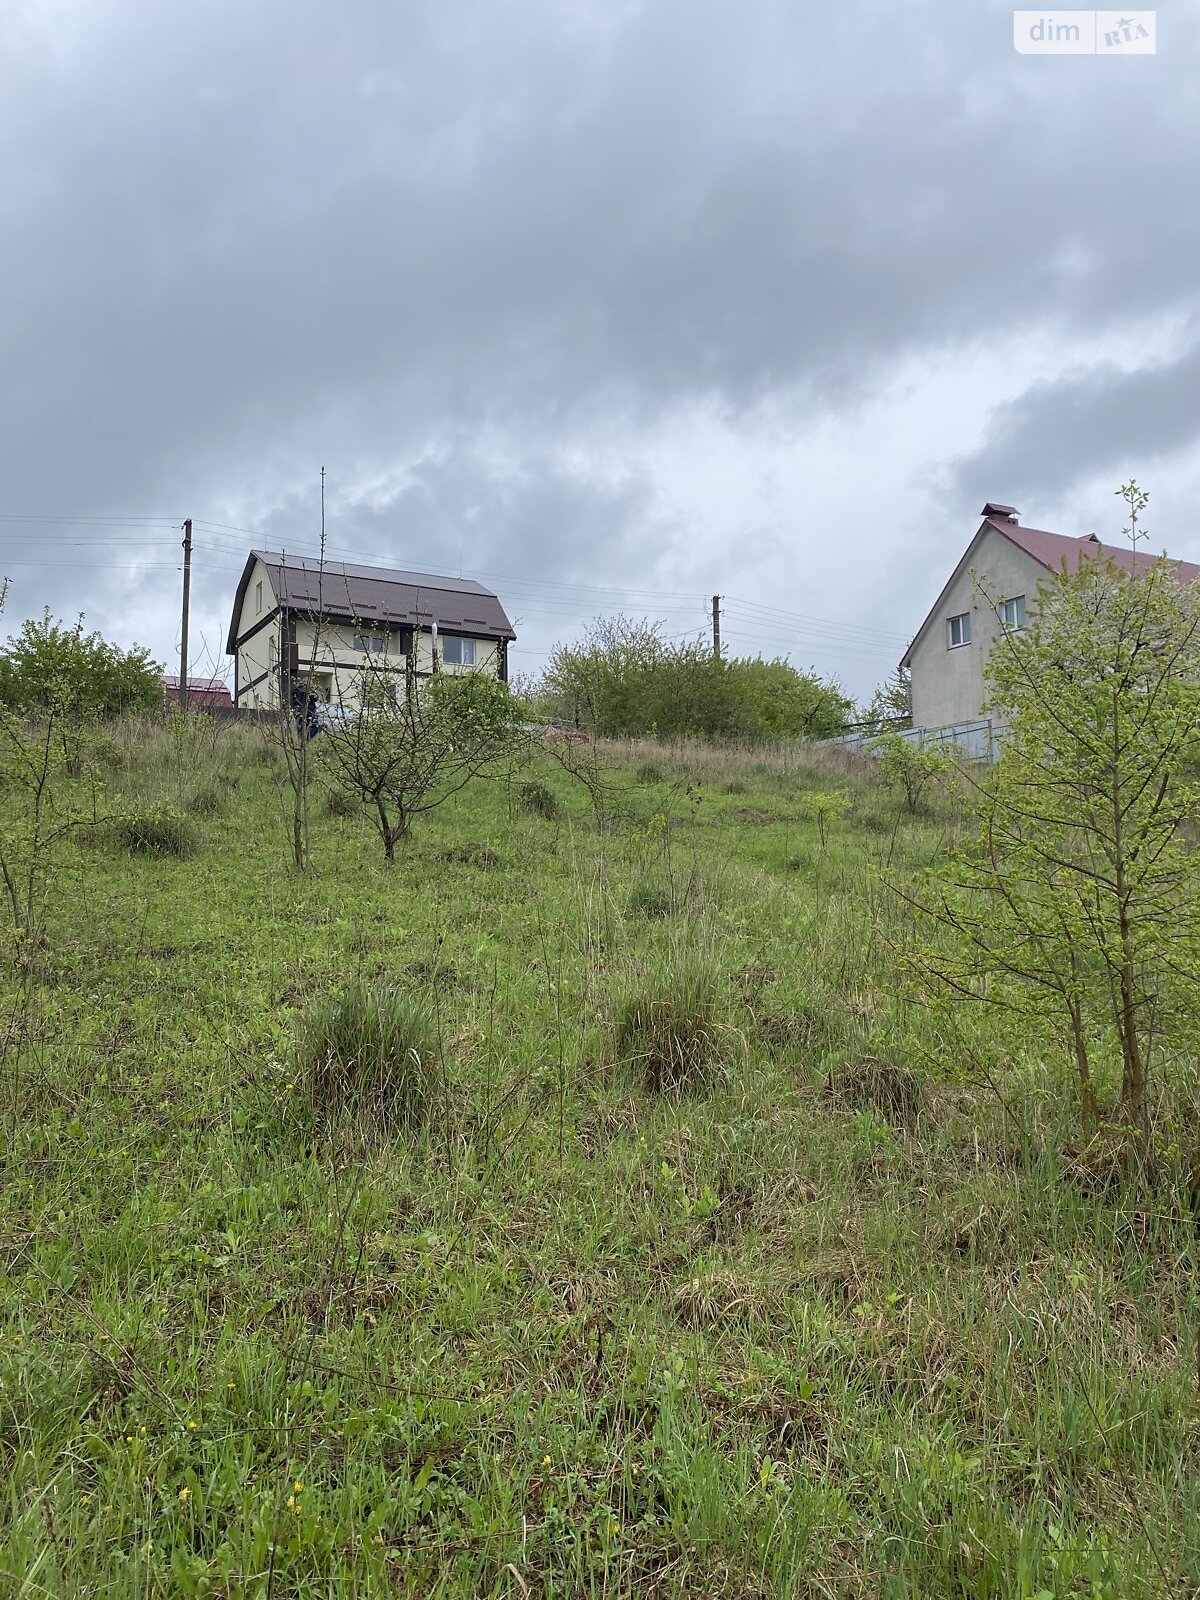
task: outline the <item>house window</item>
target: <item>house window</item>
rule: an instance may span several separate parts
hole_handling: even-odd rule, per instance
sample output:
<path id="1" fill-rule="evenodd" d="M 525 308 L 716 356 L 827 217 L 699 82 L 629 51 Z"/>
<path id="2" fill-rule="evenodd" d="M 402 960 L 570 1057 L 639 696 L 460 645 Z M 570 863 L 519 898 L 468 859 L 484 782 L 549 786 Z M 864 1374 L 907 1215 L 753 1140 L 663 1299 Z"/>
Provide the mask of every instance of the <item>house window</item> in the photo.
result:
<path id="1" fill-rule="evenodd" d="M 444 637 L 442 641 L 442 656 L 444 665 L 474 666 L 476 661 L 476 642 L 472 639 L 464 639 L 452 637 Z"/>
<path id="2" fill-rule="evenodd" d="M 1025 596 L 1021 595 L 1001 601 L 999 608 L 999 614 L 1001 625 L 1005 631 L 1013 631 L 1024 627 L 1026 618 Z"/>
<path id="3" fill-rule="evenodd" d="M 386 648 L 386 641 L 384 635 L 374 634 L 355 634 L 353 640 L 353 648 L 357 651 L 363 653 L 383 653 Z"/>
<path id="4" fill-rule="evenodd" d="M 263 589 L 262 580 L 256 582 L 256 614 L 261 614 L 263 609 Z"/>
<path id="5" fill-rule="evenodd" d="M 948 618 L 948 648 L 955 648 L 971 644 L 971 613 L 967 612 Z"/>

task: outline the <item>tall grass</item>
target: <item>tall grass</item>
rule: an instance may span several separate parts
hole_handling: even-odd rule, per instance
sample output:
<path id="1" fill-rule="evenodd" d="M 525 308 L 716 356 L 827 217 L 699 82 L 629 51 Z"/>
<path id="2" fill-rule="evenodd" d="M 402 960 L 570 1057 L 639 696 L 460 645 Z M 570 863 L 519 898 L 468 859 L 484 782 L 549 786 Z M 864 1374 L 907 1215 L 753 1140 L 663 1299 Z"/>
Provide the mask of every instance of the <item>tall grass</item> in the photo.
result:
<path id="1" fill-rule="evenodd" d="M 358 980 L 315 1002 L 302 1013 L 296 1024 L 294 1054 L 296 1088 L 317 1115 L 347 1110 L 386 1130 L 398 1126 L 413 1128 L 423 1123 L 430 1109 L 438 1048 L 435 1020 L 425 1000 L 390 983 Z"/>

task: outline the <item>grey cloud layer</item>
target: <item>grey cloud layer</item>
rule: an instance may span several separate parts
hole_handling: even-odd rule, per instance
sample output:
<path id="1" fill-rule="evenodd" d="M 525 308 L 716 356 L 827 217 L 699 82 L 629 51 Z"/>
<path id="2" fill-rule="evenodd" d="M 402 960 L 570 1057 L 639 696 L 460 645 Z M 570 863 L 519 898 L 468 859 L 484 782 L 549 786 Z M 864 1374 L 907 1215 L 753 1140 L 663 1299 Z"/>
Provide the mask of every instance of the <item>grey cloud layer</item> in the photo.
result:
<path id="1" fill-rule="evenodd" d="M 1035 328 L 1053 337 L 1195 306 L 1200 223 L 1189 196 L 1200 154 L 1192 87 L 1197 45 L 1179 29 L 1157 60 L 1131 63 L 1034 62 L 1009 54 L 1007 9 L 925 3 L 895 11 L 849 0 L 825 16 L 776 0 L 750 7 L 704 0 L 601 6 L 560 1 L 315 4 L 315 0 L 174 7 L 110 0 L 84 11 L 27 5 L 2 20 L 0 260 L 8 290 L 0 306 L 0 460 L 10 510 L 200 512 L 284 528 L 323 459 L 335 463 L 347 543 L 396 535 L 496 562 L 498 545 L 525 570 L 644 584 L 688 533 L 656 522 L 654 484 L 611 486 L 562 459 L 616 417 L 655 421 L 707 401 L 735 418 L 766 402 L 790 408 L 797 427 L 872 391 L 898 361 Z M 1158 448 L 1195 443 L 1195 409 L 1162 407 L 1165 433 L 1149 424 L 1169 375 L 1116 380 L 1101 367 L 1060 392 L 1081 423 L 1062 438 L 1097 461 L 1089 407 L 1116 433 L 1131 407 Z M 995 438 L 974 464 L 1015 495 L 1055 474 L 1026 455 L 1055 400 L 1040 389 L 998 417 Z M 52 601 L 112 605 L 96 581 L 58 574 Z M 483 433 L 501 436 L 512 470 L 497 471 L 479 453 Z M 408 466 L 390 510 L 369 486 Z M 1080 468 L 1065 450 L 1057 489 Z M 1195 373 L 1191 357 L 1177 366 L 1179 391 Z"/>

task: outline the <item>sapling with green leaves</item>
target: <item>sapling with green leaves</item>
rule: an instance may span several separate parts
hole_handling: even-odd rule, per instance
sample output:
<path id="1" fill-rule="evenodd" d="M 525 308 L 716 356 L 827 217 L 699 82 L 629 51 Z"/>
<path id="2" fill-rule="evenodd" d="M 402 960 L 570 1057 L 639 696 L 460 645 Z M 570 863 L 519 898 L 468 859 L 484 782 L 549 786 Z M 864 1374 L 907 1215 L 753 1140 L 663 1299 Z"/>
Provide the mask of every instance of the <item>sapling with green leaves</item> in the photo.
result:
<path id="1" fill-rule="evenodd" d="M 972 780 L 975 836 L 907 896 L 919 910 L 928 934 L 917 955 L 918 968 L 944 992 L 1006 1010 L 1063 1045 L 1077 1077 L 1083 1128 L 1090 1138 L 1105 1124 L 1117 1137 L 1131 1169 L 1150 1156 L 1149 1105 L 1155 1074 L 1192 1037 L 1200 967 L 1200 878 L 1195 851 L 1185 835 L 1200 807 L 1200 584 L 1183 582 L 1166 559 L 1131 573 L 1098 554 L 1043 585 L 1027 627 L 1000 635 L 987 666 L 992 714 L 1009 726 L 996 767 Z M 1115 1067 L 1115 1104 L 1105 1105 L 1103 1068 Z"/>
<path id="2" fill-rule="evenodd" d="M 360 703 L 354 715 L 335 721 L 321 737 L 321 754 L 325 776 L 334 787 L 366 807 L 378 831 L 387 863 L 394 861 L 396 844 L 408 838 L 414 819 L 437 808 L 493 763 L 528 741 L 518 728 L 508 687 L 489 672 L 441 673 L 418 683 L 411 669 L 400 693 L 380 674 L 364 669 Z"/>
<path id="3" fill-rule="evenodd" d="M 937 746 L 924 746 L 905 738 L 898 732 L 890 732 L 868 741 L 867 749 L 877 758 L 879 771 L 885 786 L 903 795 L 906 808 L 911 815 L 917 812 L 930 787 L 950 772 L 950 758 Z"/>

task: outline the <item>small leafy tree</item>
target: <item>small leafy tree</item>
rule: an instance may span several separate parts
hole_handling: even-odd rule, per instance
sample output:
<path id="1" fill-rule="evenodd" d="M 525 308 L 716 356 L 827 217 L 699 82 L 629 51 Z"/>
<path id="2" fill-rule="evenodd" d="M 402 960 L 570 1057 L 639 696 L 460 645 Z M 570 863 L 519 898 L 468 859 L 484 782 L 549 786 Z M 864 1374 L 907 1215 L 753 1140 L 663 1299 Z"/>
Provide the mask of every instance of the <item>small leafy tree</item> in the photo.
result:
<path id="1" fill-rule="evenodd" d="M 1200 585 L 1183 583 L 1165 559 L 1133 575 L 1098 555 L 1043 586 L 1028 627 L 1000 636 L 988 665 L 992 707 L 1009 725 L 997 767 L 975 783 L 976 836 L 910 896 L 933 933 L 918 954 L 920 969 L 951 994 L 1016 1012 L 1066 1045 L 1077 1078 L 1085 1134 L 1095 1135 L 1103 1118 L 1095 1064 L 1112 1060 L 1120 1072 L 1116 1128 L 1134 1166 L 1149 1155 L 1148 1098 L 1154 1069 L 1190 1035 L 1200 979 L 1200 869 L 1189 837 L 1200 803 Z"/>
<path id="2" fill-rule="evenodd" d="M 878 733 L 890 730 L 901 731 L 912 727 L 911 676 L 905 668 L 897 666 L 881 686 L 876 688 L 871 700 L 862 712 L 862 722 Z"/>
<path id="3" fill-rule="evenodd" d="M 324 772 L 334 787 L 368 808 L 390 864 L 394 860 L 396 844 L 409 836 L 414 819 L 436 808 L 522 740 L 515 726 L 514 706 L 506 686 L 486 670 L 459 674 L 439 673 L 419 686 L 410 670 L 404 689 L 397 694 L 383 678 L 365 673 L 361 705 L 357 712 L 333 723 L 321 737 Z"/>
<path id="4" fill-rule="evenodd" d="M 144 648 L 135 645 L 127 652 L 105 641 L 97 632 L 84 634 L 82 615 L 72 628 L 52 620 L 48 607 L 39 621 L 28 619 L 0 657 L 0 703 L 17 712 L 34 712 L 60 707 L 69 695 L 74 716 L 108 716 L 159 709 L 163 699 L 162 668 Z"/>
<path id="5" fill-rule="evenodd" d="M 19 948 L 27 949 L 38 940 L 53 849 L 59 840 L 73 828 L 97 818 L 95 788 L 86 794 L 81 786 L 86 748 L 86 720 L 79 715 L 77 695 L 79 680 L 68 655 L 55 670 L 45 662 L 35 699 L 14 706 L 0 700 L 0 880 Z M 3 605 L 7 586 L 0 583 L 0 611 Z"/>
<path id="6" fill-rule="evenodd" d="M 945 753 L 937 746 L 922 746 L 904 738 L 897 732 L 891 732 L 870 740 L 866 748 L 876 756 L 884 785 L 902 794 L 908 813 L 915 814 L 919 809 L 923 798 L 932 783 L 949 773 L 950 763 Z"/>

